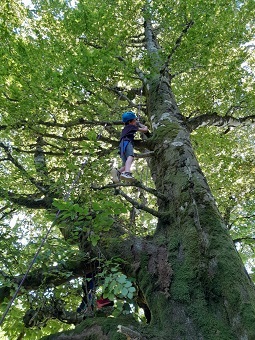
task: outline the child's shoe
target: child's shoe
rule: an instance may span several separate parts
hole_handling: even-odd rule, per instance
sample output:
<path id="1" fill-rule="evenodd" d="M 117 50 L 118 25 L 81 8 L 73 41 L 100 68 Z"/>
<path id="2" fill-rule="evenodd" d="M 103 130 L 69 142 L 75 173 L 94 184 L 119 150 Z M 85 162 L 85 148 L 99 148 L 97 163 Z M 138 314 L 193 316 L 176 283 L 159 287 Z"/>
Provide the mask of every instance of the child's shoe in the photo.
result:
<path id="1" fill-rule="evenodd" d="M 112 181 L 115 183 L 119 183 L 120 181 L 120 172 L 115 168 L 114 167 L 111 171 Z"/>
<path id="2" fill-rule="evenodd" d="M 133 178 L 131 173 L 129 172 L 122 172 L 120 176 L 120 179 L 124 179 L 126 181 L 131 182 L 135 181 L 135 178 Z"/>

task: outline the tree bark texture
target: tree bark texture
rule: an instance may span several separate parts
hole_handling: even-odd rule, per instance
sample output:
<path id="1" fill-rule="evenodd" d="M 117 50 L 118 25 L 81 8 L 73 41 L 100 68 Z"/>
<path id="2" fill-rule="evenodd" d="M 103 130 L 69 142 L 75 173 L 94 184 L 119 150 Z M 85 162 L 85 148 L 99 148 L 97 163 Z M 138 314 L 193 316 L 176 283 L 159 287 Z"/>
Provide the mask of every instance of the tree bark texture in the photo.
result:
<path id="1" fill-rule="evenodd" d="M 255 293 L 254 286 L 250 279 L 234 246 L 233 242 L 219 213 L 209 187 L 194 154 L 185 122 L 179 111 L 171 90 L 169 76 L 165 75 L 155 76 L 147 85 L 147 108 L 153 127 L 153 137 L 152 142 L 154 153 L 150 165 L 156 189 L 168 199 L 164 200 L 158 199 L 158 209 L 161 216 L 158 221 L 157 229 L 150 246 L 144 248 L 139 254 L 139 268 L 137 272 L 138 284 L 144 296 L 151 313 L 151 328 L 156 330 L 159 339 L 255 339 Z"/>

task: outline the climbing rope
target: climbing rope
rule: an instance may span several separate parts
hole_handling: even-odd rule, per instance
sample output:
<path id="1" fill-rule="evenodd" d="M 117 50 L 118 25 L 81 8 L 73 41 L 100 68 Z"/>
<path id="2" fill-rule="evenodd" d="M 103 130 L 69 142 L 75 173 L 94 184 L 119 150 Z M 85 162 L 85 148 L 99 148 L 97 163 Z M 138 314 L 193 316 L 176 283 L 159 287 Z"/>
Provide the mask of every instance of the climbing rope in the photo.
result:
<path id="1" fill-rule="evenodd" d="M 0 326 L 2 325 L 10 309 L 20 290 L 29 273 L 37 258 L 50 233 L 55 223 L 58 218 L 61 211 L 59 210 L 58 210 L 53 221 L 51 225 L 48 229 L 39 246 L 30 264 L 21 281 L 12 298 L 8 304 L 6 309 L 1 318 L 0 322 Z M 86 165 L 88 160 L 86 158 L 82 163 L 77 174 L 72 183 L 69 189 L 64 197 L 64 201 L 67 201 L 79 180 L 83 172 L 83 170 Z M 99 140 L 101 136 L 101 131 L 98 138 Z"/>

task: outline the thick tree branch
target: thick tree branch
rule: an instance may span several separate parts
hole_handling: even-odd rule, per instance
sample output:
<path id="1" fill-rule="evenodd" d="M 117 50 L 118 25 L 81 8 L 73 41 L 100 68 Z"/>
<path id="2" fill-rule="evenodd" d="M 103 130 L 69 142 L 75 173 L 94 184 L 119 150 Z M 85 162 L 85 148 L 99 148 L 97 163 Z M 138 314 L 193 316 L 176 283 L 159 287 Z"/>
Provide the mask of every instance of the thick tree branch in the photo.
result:
<path id="1" fill-rule="evenodd" d="M 62 140 L 66 142 L 72 142 L 91 141 L 86 136 L 74 137 L 70 137 L 70 138 L 60 135 L 53 134 L 49 133 L 44 133 L 43 136 L 44 138 L 48 138 L 58 140 Z M 115 140 L 108 137 L 105 137 L 101 135 L 100 134 L 100 138 L 98 138 L 98 141 L 106 143 L 111 144 L 113 148 L 117 148 L 119 145 L 119 140 Z M 139 149 L 142 149 L 146 148 L 146 141 L 139 139 L 141 140 L 135 140 L 134 142 L 134 146 Z M 107 150 L 102 149 L 103 153 L 104 152 Z M 37 134 L 37 131 L 33 129 L 31 130 L 35 131 Z"/>
<path id="2" fill-rule="evenodd" d="M 49 267 L 47 271 L 40 269 L 36 269 L 30 272 L 27 276 L 22 286 L 27 291 L 38 289 L 42 284 L 46 285 L 53 285 L 57 286 L 76 278 L 92 272 L 95 269 L 94 264 L 88 261 L 88 262 L 77 260 L 69 261 L 63 264 L 57 266 Z M 3 278 L 8 281 L 8 286 L 5 286 L 3 283 L 0 289 L 0 303 L 2 303 L 5 298 L 10 298 L 11 291 L 11 287 L 9 287 L 10 282 L 18 286 L 23 278 L 23 274 L 16 277 L 11 277 L 6 275 L 0 274 L 5 277 Z"/>
<path id="3" fill-rule="evenodd" d="M 154 53 L 158 54 L 159 48 L 160 50 L 160 46 L 159 44 L 151 21 L 149 17 L 149 15 L 144 22 L 145 38 L 145 44 L 146 48 L 149 52 L 150 53 Z M 146 8 L 145 12 L 147 10 Z"/>
<path id="4" fill-rule="evenodd" d="M 44 132 L 45 133 L 41 134 L 43 138 L 47 138 L 64 141 L 65 142 L 76 142 L 87 141 L 91 141 L 91 139 L 87 137 L 86 136 L 86 132 L 83 133 L 85 134 L 80 134 L 80 136 L 76 137 L 67 137 L 66 135 Z M 97 137 L 98 141 L 100 141 L 111 144 L 116 147 L 119 143 L 119 141 L 118 140 L 114 140 L 108 137 L 102 136 L 102 132 L 100 131 Z M 30 129 L 36 133 L 38 133 L 40 132 L 36 129 L 38 128 L 30 127 Z M 107 125 L 106 123 L 105 126 Z"/>
<path id="5" fill-rule="evenodd" d="M 76 119 L 75 120 L 64 123 L 60 123 L 54 120 L 55 121 L 46 121 L 38 120 L 36 123 L 37 127 L 39 125 L 47 127 L 48 127 L 69 128 L 74 127 L 81 125 L 90 126 L 95 126 L 116 125 L 123 125 L 123 121 L 93 121 L 85 120 L 85 119 L 81 117 Z M 4 125 L 0 125 L 0 130 L 4 130 L 8 128 L 18 129 L 29 126 L 30 122 L 26 120 L 22 121 L 19 122 L 19 123 L 11 125 L 12 124 Z"/>
<path id="6" fill-rule="evenodd" d="M 255 115 L 251 115 L 244 117 L 239 118 L 235 118 L 230 116 L 224 116 L 224 117 L 219 115 L 215 112 L 211 113 L 202 115 L 191 118 L 186 121 L 187 126 L 191 132 L 198 128 L 205 126 L 212 126 L 229 128 L 238 126 L 243 125 L 247 126 L 252 125 L 255 123 Z"/>
<path id="7" fill-rule="evenodd" d="M 46 325 L 49 319 L 57 319 L 62 322 L 68 324 L 77 325 L 81 323 L 84 318 L 84 314 L 79 314 L 75 312 L 72 312 L 65 310 L 63 302 L 60 300 L 56 300 L 52 299 L 48 304 L 36 309 L 28 309 L 23 318 L 24 325 L 28 328 L 37 327 L 41 327 Z"/>
<path id="8" fill-rule="evenodd" d="M 136 159 L 137 158 L 141 158 L 152 157 L 154 155 L 154 151 L 146 151 L 148 152 L 140 153 L 134 153 Z"/>
<path id="9" fill-rule="evenodd" d="M 159 54 L 159 50 L 160 52 L 161 48 L 159 44 L 151 21 L 149 16 L 147 16 L 145 21 L 144 21 L 145 41 L 145 48 L 147 49 L 148 53 L 150 59 L 151 67 L 155 68 L 156 72 L 160 71 L 163 67 L 162 63 L 162 59 L 160 55 Z M 145 12 L 149 9 L 147 8 L 146 7 Z"/>
<path id="10" fill-rule="evenodd" d="M 46 151 L 44 151 L 44 155 L 47 156 L 53 156 L 66 157 L 66 148 L 65 150 L 64 147 L 62 152 Z M 35 152 L 35 150 L 33 149 L 31 150 L 23 149 L 16 147 L 12 147 L 12 149 L 19 153 L 34 154 Z M 74 152 L 71 154 L 78 155 L 83 155 L 83 153 L 82 152 L 78 153 L 79 152 L 75 153 Z"/>
<path id="11" fill-rule="evenodd" d="M 237 243 L 244 242 L 249 243 L 253 243 L 255 242 L 255 238 L 253 237 L 245 236 L 247 237 L 242 237 L 234 239 L 233 238 L 233 242 L 236 244 Z"/>
<path id="12" fill-rule="evenodd" d="M 30 195 L 22 195 L 11 192 L 0 188 L 0 197 L 3 199 L 8 200 L 13 203 L 22 206 L 29 208 L 36 209 L 47 209 L 52 205 L 53 199 L 52 197 L 45 197 L 41 198 L 41 195 L 32 194 Z"/>
<path id="13" fill-rule="evenodd" d="M 143 74 L 143 70 L 142 72 L 139 68 L 135 68 L 137 69 L 135 70 L 140 80 L 143 82 L 144 86 L 147 84 L 147 79 L 144 73 Z"/>
<path id="14" fill-rule="evenodd" d="M 86 45 L 92 47 L 96 49 L 101 49 L 104 48 L 100 45 L 98 45 L 98 44 L 88 40 L 87 36 L 85 35 L 83 35 L 79 37 L 79 40 L 83 42 Z"/>

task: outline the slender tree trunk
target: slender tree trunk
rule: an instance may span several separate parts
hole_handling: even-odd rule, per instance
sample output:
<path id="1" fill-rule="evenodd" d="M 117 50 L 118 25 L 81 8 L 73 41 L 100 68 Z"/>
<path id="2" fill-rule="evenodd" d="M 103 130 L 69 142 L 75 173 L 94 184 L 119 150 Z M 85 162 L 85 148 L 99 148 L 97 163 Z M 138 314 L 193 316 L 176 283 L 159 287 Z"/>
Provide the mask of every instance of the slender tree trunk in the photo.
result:
<path id="1" fill-rule="evenodd" d="M 156 188 L 159 192 L 166 196 L 167 200 L 158 200 L 159 210 L 162 216 L 159 220 L 156 232 L 150 244 L 145 245 L 139 255 L 140 268 L 137 272 L 138 283 L 147 303 L 151 313 L 151 328 L 157 332 L 157 337 L 161 339 L 255 339 L 255 290 L 230 237 L 218 210 L 205 178 L 198 164 L 191 145 L 189 134 L 185 125 L 185 120 L 180 113 L 170 87 L 169 77 L 167 73 L 165 75 L 155 76 L 147 86 L 147 106 L 153 127 L 153 140 L 154 156 L 151 161 L 151 170 Z"/>

